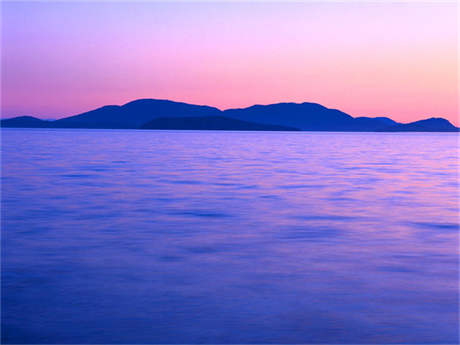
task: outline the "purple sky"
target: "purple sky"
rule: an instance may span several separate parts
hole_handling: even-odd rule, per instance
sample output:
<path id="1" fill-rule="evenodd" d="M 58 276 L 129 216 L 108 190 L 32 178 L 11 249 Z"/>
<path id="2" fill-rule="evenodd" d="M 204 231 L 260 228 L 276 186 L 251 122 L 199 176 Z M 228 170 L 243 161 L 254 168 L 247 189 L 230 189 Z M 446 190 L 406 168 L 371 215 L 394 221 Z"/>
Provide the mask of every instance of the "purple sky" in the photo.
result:
<path id="1" fill-rule="evenodd" d="M 169 2 L 76 2 L 70 3 L 48 2 L 3 2 L 2 47 L 2 117 L 32 115 L 44 118 L 57 118 L 75 114 L 108 104 L 122 104 L 138 98 L 159 98 L 216 106 L 222 109 L 283 101 L 318 102 L 328 107 L 341 109 L 353 116 L 389 116 L 398 121 L 407 122 L 434 116 L 444 117 L 458 125 L 457 5 L 453 3 L 294 2 L 290 3 L 259 2 L 203 3 Z"/>

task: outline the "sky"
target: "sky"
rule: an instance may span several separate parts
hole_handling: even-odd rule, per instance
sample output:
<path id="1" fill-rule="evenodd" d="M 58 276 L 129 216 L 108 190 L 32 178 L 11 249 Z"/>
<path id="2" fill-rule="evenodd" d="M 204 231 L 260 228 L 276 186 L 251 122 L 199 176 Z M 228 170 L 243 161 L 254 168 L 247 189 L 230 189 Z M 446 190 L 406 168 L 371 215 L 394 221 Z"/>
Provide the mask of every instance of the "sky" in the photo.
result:
<path id="1" fill-rule="evenodd" d="M 317 102 L 329 108 L 339 109 L 353 116 L 388 116 L 400 122 L 409 122 L 428 117 L 444 117 L 459 126 L 457 27 L 458 11 L 456 2 L 260 2 L 128 2 L 2 2 L 1 116 L 5 118 L 22 115 L 54 119 L 76 114 L 109 104 L 123 104 L 138 98 L 166 99 L 214 106 L 223 109 L 281 102 Z"/>

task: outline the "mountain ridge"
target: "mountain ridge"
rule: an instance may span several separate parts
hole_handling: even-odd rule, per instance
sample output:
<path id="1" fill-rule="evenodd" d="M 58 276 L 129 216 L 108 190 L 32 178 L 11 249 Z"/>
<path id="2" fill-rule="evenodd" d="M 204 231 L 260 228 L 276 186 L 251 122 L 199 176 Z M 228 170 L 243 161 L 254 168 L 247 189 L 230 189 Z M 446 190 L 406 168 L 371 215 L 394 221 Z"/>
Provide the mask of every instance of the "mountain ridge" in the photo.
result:
<path id="1" fill-rule="evenodd" d="M 158 118 L 182 118 L 174 122 L 182 129 L 187 122 L 196 126 L 197 122 L 183 120 L 187 118 L 201 118 L 200 126 L 207 123 L 213 128 L 217 125 L 218 120 L 225 129 L 224 121 L 228 126 L 232 119 L 249 123 L 242 127 L 260 128 L 270 126 L 279 126 L 293 130 L 312 131 L 400 132 L 414 131 L 431 132 L 435 131 L 446 132 L 458 132 L 459 128 L 455 127 L 445 118 L 433 117 L 408 123 L 399 123 L 388 117 L 370 117 L 366 116 L 354 117 L 340 110 L 329 108 L 317 103 L 305 102 L 301 103 L 289 102 L 283 102 L 265 105 L 257 104 L 244 108 L 238 108 L 222 110 L 206 105 L 197 105 L 169 100 L 144 98 L 134 100 L 122 105 L 107 105 L 78 114 L 51 121 L 44 120 L 30 116 L 22 116 L 1 120 L 1 127 L 56 128 L 101 128 L 124 129 L 139 129 Z M 234 120 L 231 126 L 238 125 Z M 205 126 L 201 129 L 212 129 Z M 203 120 L 207 116 L 209 120 Z"/>

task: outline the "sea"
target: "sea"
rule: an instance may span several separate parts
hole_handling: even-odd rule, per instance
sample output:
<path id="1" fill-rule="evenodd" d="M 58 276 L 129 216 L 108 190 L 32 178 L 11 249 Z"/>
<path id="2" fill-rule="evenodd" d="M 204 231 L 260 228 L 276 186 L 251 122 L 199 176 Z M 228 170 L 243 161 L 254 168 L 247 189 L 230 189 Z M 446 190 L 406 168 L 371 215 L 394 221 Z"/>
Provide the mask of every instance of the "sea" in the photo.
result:
<path id="1" fill-rule="evenodd" d="M 3 344 L 402 344 L 436 344 L 459 343 L 459 134 L 451 133 L 248 132 L 63 129 L 1 129 L 1 331 Z"/>

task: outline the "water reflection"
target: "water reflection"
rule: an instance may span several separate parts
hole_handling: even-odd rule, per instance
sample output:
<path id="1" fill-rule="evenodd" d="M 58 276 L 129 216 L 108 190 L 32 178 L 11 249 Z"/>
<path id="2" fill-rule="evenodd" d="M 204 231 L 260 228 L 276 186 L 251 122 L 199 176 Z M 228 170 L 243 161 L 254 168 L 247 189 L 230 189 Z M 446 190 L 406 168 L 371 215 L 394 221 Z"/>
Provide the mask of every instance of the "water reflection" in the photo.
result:
<path id="1" fill-rule="evenodd" d="M 2 134 L 2 336 L 5 343 L 452 343 L 458 341 L 458 188 L 457 169 L 458 139 L 456 134 L 276 133 L 124 131 L 94 130 L 3 130 Z"/>

